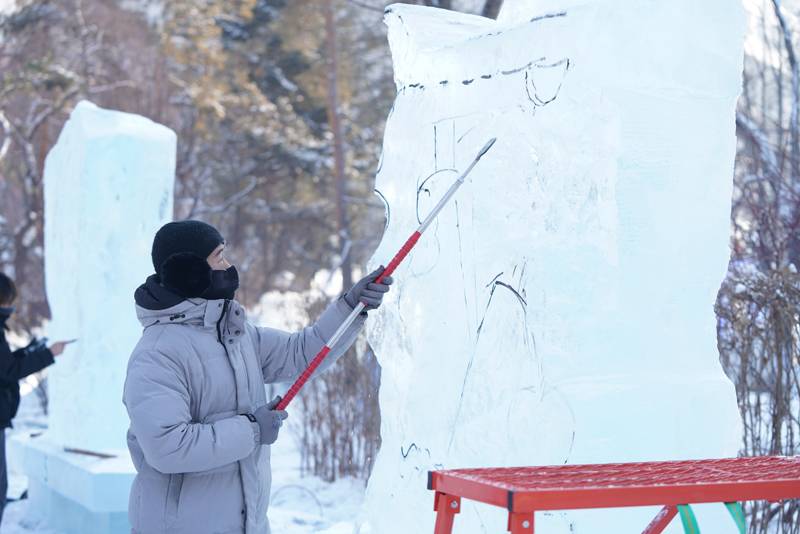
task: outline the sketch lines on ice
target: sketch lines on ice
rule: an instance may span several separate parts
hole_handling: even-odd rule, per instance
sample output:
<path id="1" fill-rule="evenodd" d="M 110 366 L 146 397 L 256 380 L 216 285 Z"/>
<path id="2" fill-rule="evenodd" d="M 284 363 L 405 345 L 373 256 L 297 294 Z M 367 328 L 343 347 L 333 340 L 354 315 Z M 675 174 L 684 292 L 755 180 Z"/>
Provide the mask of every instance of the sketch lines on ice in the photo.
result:
<path id="1" fill-rule="evenodd" d="M 452 80 L 444 79 L 437 82 L 441 87 L 453 83 L 460 83 L 463 85 L 469 85 L 479 80 L 488 80 L 498 76 L 507 76 L 522 72 L 536 66 L 545 67 L 549 65 L 539 65 L 548 60 L 543 57 L 514 68 L 498 70 L 492 73 L 485 73 L 481 74 L 476 77 L 459 80 Z M 533 17 L 528 21 L 531 23 L 544 22 L 568 16 L 566 11 L 559 11 L 561 12 L 546 13 L 542 15 Z M 504 30 L 500 30 L 482 34 L 467 39 L 468 41 L 489 39 L 502 34 Z M 404 92 L 406 88 L 419 89 L 425 89 L 426 85 L 418 81 L 406 84 L 398 90 L 398 94 Z M 552 67 L 555 66 L 566 60 L 562 60 L 548 66 Z M 394 12 L 390 7 L 384 12 L 387 14 Z M 403 18 L 397 14 L 402 23 Z M 409 36 L 407 28 L 406 31 L 407 36 Z M 406 28 L 405 23 L 402 28 Z"/>
<path id="2" fill-rule="evenodd" d="M 554 101 L 557 97 L 567 73 L 573 64 L 569 58 L 565 58 L 555 61 L 549 61 L 547 57 L 540 57 L 521 66 L 489 73 L 481 74 L 475 77 L 459 80 L 440 80 L 437 85 L 444 86 L 454 83 L 460 83 L 464 85 L 470 85 L 477 82 L 490 80 L 499 76 L 511 76 L 520 73 L 524 73 L 524 85 L 529 100 L 537 107 L 542 107 Z M 407 83 L 398 90 L 398 94 L 403 93 L 408 89 L 425 90 L 427 86 L 421 82 Z M 543 77 L 546 83 L 539 82 L 537 87 L 537 79 L 542 79 Z"/>
<path id="3" fill-rule="evenodd" d="M 574 415 L 568 401 L 555 386 L 547 384 L 536 348 L 536 339 L 528 320 L 528 301 L 525 288 L 528 259 L 509 259 L 509 269 L 497 273 L 492 279 L 481 284 L 475 275 L 469 276 L 473 260 L 465 258 L 464 245 L 471 242 L 473 212 L 469 205 L 464 213 L 463 200 L 454 199 L 455 225 L 465 309 L 473 308 L 475 312 L 467 331 L 472 349 L 465 368 L 454 416 L 449 428 L 448 453 L 453 447 L 470 393 L 480 390 L 480 385 L 473 383 L 476 359 L 512 357 L 517 360 L 531 362 L 529 376 L 522 377 L 522 382 L 517 387 L 518 400 L 534 411 L 538 404 L 560 403 L 568 414 L 572 414 L 573 430 L 567 439 L 570 444 L 562 461 L 568 461 L 575 440 Z M 433 172 L 418 177 L 414 186 L 416 221 L 421 223 L 440 196 L 459 177 L 458 164 L 471 154 L 462 153 L 462 147 L 473 149 L 475 135 L 487 121 L 484 113 L 439 118 L 432 122 L 433 152 Z M 557 100 L 572 64 L 569 57 L 550 62 L 546 57 L 540 57 L 521 66 L 462 80 L 440 80 L 439 86 L 455 83 L 470 85 L 490 80 L 494 77 L 520 75 L 519 83 L 530 106 L 527 111 L 532 114 Z M 512 333 L 506 340 L 512 354 L 496 354 L 481 344 L 481 334 L 490 325 Z M 436 242 L 435 254 L 425 260 L 431 264 L 423 268 L 418 259 L 412 263 L 410 277 L 424 276 L 438 263 L 442 249 L 439 239 L 439 219 L 432 226 L 429 238 Z M 415 463 L 411 458 L 421 454 L 430 460 L 432 452 L 417 440 L 400 447 L 401 459 Z M 399 88 L 398 94 L 408 89 L 425 90 L 423 83 L 411 83 Z M 511 429 L 514 408 L 509 406 L 504 423 Z M 388 228 L 391 207 L 381 192 L 376 190 L 386 206 Z M 499 317 L 507 317 L 511 322 L 506 325 L 497 323 Z M 500 293 L 510 295 L 513 300 L 497 298 Z M 508 312 L 508 306 L 518 306 L 518 313 Z M 561 13 L 544 17 L 565 16 Z M 475 306 L 481 300 L 483 305 Z"/>
<path id="4" fill-rule="evenodd" d="M 564 80 L 571 66 L 571 62 L 567 57 L 561 60 L 551 64 L 541 63 L 537 63 L 525 70 L 525 89 L 527 94 L 528 100 L 532 102 L 535 107 L 543 107 L 552 102 L 557 98 L 562 86 Z M 539 86 L 537 89 L 537 69 L 554 69 L 551 71 L 540 71 L 546 75 L 539 77 L 545 79 L 539 81 Z"/>
<path id="5" fill-rule="evenodd" d="M 522 311 L 522 320 L 519 325 L 520 335 L 523 341 L 523 346 L 528 353 L 529 357 L 536 358 L 535 337 L 530 330 L 527 319 L 527 303 L 524 296 L 525 268 L 524 263 L 516 283 L 521 289 L 517 289 L 513 283 L 501 280 L 502 272 L 498 273 L 484 288 L 490 288 L 484 311 L 476 330 L 471 354 L 465 371 L 454 419 L 451 425 L 448 446 L 448 451 L 452 448 L 461 417 L 464 402 L 476 357 L 479 351 L 481 334 L 493 303 L 497 288 L 508 291 L 514 296 Z M 508 357 L 511 355 L 503 355 L 497 354 L 488 357 Z M 516 273 L 516 265 L 513 272 Z"/>

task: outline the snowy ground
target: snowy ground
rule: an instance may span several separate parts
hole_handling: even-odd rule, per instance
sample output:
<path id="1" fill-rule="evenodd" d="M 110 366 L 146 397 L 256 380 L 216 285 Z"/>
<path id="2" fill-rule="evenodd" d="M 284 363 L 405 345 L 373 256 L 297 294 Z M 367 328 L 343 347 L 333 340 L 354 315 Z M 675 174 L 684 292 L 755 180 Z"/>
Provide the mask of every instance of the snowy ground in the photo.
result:
<path id="1" fill-rule="evenodd" d="M 272 488 L 272 503 L 269 514 L 273 532 L 285 534 L 368 534 L 367 530 L 360 527 L 357 517 L 363 500 L 364 492 L 363 484 L 356 480 L 340 480 L 333 484 L 326 483 L 315 477 L 300 477 L 298 468 L 299 461 L 293 437 L 287 433 L 282 435 L 272 452 L 273 483 Z M 11 502 L 6 506 L 1 529 L 3 534 L 62 534 L 44 527 L 40 522 L 28 520 L 28 500 Z M 46 418 L 43 414 L 35 394 L 31 393 L 23 396 L 19 413 L 14 422 L 15 426 L 8 434 L 23 432 L 41 432 L 46 426 Z M 9 498 L 18 498 L 25 490 L 27 483 L 26 477 L 20 472 L 18 463 L 13 457 L 9 459 Z"/>

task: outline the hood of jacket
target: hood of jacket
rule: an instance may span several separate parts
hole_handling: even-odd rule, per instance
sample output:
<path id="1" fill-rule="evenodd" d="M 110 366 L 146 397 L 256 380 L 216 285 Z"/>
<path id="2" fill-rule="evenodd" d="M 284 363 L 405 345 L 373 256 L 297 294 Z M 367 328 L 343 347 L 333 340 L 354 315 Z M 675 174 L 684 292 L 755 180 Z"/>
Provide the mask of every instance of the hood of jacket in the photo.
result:
<path id="1" fill-rule="evenodd" d="M 226 311 L 225 300 L 209 300 L 201 298 L 185 298 L 170 291 L 162 286 L 157 275 L 150 275 L 145 282 L 136 289 L 134 296 L 137 317 L 141 325 L 145 328 L 159 324 L 190 324 L 207 328 L 216 328 L 219 321 Z M 243 308 L 235 301 L 228 301 L 228 310 L 237 309 L 237 323 L 243 323 L 245 316 Z M 230 328 L 227 320 L 225 327 Z"/>
<path id="2" fill-rule="evenodd" d="M 161 285 L 159 276 L 156 273 L 148 277 L 145 282 L 136 289 L 134 295 L 134 299 L 137 305 L 143 308 L 151 310 L 162 310 L 170 308 L 184 301 L 185 298 L 172 292 Z"/>

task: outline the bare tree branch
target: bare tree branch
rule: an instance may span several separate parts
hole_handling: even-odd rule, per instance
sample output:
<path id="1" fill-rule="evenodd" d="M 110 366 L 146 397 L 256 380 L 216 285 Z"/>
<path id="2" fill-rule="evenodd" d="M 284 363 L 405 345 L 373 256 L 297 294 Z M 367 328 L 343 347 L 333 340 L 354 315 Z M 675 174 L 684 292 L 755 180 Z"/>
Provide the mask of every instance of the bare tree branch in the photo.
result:
<path id="1" fill-rule="evenodd" d="M 71 89 L 63 93 L 56 102 L 48 106 L 40 113 L 28 121 L 25 133 L 26 138 L 31 139 L 36 132 L 36 131 L 44 122 L 46 120 L 55 113 L 61 112 L 67 102 L 71 100 L 78 92 L 78 87 L 74 87 Z"/>
<path id="2" fill-rule="evenodd" d="M 244 201 L 251 192 L 255 189 L 258 184 L 258 179 L 253 178 L 248 185 L 238 192 L 232 195 L 218 205 L 201 209 L 189 214 L 189 218 L 198 217 L 213 214 L 217 214 L 225 212 L 232 207 Z"/>
<path id="3" fill-rule="evenodd" d="M 11 124 L 1 109 L 0 112 L 0 125 L 3 129 L 3 143 L 0 147 L 0 163 L 2 161 L 8 152 L 10 146 L 11 140 Z"/>
<path id="4" fill-rule="evenodd" d="M 136 84 L 130 80 L 125 80 L 103 85 L 94 86 L 88 88 L 88 93 L 93 94 L 98 94 L 106 92 L 113 91 L 120 88 L 137 88 Z"/>
<path id="5" fill-rule="evenodd" d="M 747 136 L 750 141 L 758 148 L 761 161 L 769 172 L 772 180 L 780 179 L 781 174 L 778 164 L 778 157 L 775 151 L 770 145 L 768 135 L 751 120 L 748 116 L 741 112 L 737 112 L 736 117 L 736 125 L 740 133 Z"/>

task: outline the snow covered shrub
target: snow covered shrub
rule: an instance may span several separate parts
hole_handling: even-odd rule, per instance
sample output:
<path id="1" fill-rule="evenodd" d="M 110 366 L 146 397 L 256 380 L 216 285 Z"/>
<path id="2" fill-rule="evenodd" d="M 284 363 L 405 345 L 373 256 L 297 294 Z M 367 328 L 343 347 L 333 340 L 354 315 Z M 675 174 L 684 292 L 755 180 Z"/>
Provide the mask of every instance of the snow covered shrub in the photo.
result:
<path id="1" fill-rule="evenodd" d="M 293 416 L 292 428 L 299 442 L 301 454 L 301 469 L 304 474 L 312 474 L 330 482 L 344 476 L 351 476 L 367 480 L 380 444 L 380 415 L 378 401 L 378 388 L 380 380 L 380 370 L 373 352 L 367 344 L 363 332 L 356 343 L 332 368 L 306 384 L 294 402 L 300 409 Z M 308 311 L 310 317 L 317 317 L 328 303 L 327 298 L 309 302 Z"/>
<path id="2" fill-rule="evenodd" d="M 731 267 L 718 295 L 716 307 L 718 342 L 722 363 L 727 374 L 736 385 L 738 400 L 744 426 L 743 455 L 800 455 L 800 289 L 800 276 L 792 267 L 763 272 L 741 263 L 731 262 Z M 800 533 L 800 502 L 794 500 L 781 503 L 758 501 L 749 503 L 750 534 L 774 532 L 793 534 Z"/>

